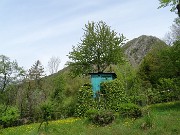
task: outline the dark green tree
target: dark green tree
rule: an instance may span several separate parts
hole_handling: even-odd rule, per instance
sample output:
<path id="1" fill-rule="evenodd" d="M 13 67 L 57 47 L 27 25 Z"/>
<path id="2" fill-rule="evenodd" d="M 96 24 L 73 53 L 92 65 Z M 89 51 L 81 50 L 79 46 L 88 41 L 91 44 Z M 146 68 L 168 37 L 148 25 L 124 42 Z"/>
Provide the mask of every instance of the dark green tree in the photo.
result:
<path id="1" fill-rule="evenodd" d="M 125 37 L 124 36 L 119 34 L 110 28 L 105 22 L 101 21 L 97 22 L 98 23 L 92 22 L 85 25 L 85 26 L 83 38 L 79 44 L 78 43 L 77 47 L 73 46 L 72 51 L 73 52 L 70 52 L 68 56 L 70 60 L 71 61 L 67 64 L 71 67 L 71 71 L 76 75 L 82 74 L 86 74 L 90 72 L 103 72 L 106 68 L 112 64 L 115 64 L 120 63 L 123 61 L 121 47 L 125 41 Z"/>
<path id="2" fill-rule="evenodd" d="M 162 48 L 156 49 L 155 48 L 150 52 L 147 54 L 140 66 L 139 69 L 138 73 L 139 73 L 141 79 L 147 82 L 149 82 L 153 85 L 155 85 L 158 83 L 159 79 L 163 78 L 178 79 L 180 75 L 180 54 L 180 42 L 178 41 L 176 42 L 175 42 L 173 46 L 167 46 Z"/>
<path id="3" fill-rule="evenodd" d="M 38 60 L 37 60 L 34 65 L 30 68 L 28 72 L 29 72 L 28 75 L 28 79 L 31 80 L 35 81 L 35 84 L 36 88 L 40 88 L 41 86 L 41 84 L 40 84 L 43 77 L 45 77 L 44 69 L 40 61 Z"/>
<path id="4" fill-rule="evenodd" d="M 144 81 L 145 81 L 145 83 L 149 85 L 148 83 L 153 84 L 155 84 L 162 75 L 164 76 L 166 74 L 162 74 L 162 68 L 161 70 L 162 63 L 159 62 L 162 61 L 161 56 L 162 56 L 161 53 L 166 51 L 167 49 L 168 51 L 168 46 L 164 43 L 159 42 L 144 58 L 140 65 L 139 69 L 138 70 L 138 74 L 140 78 Z"/>
<path id="5" fill-rule="evenodd" d="M 146 94 L 148 98 L 148 99 L 151 103 L 162 102 L 170 101 L 174 100 L 178 100 L 179 98 L 180 78 L 180 51 L 180 42 L 178 41 L 176 42 L 175 42 L 173 46 L 167 46 L 163 48 L 155 49 L 154 49 L 146 55 L 139 68 L 138 72 L 139 76 L 142 80 L 143 88 L 145 88 Z"/>
<path id="6" fill-rule="evenodd" d="M 27 115 L 33 118 L 38 117 L 40 116 L 36 115 L 37 114 L 39 110 L 38 110 L 41 103 L 45 101 L 47 97 L 45 89 L 44 90 L 42 86 L 43 84 L 43 77 L 45 77 L 44 69 L 43 66 L 39 60 L 37 60 L 33 66 L 29 69 L 26 80 L 25 79 L 26 83 L 25 84 L 27 85 L 26 88 L 27 89 L 26 92 L 27 101 L 26 109 L 25 109 L 28 114 Z"/>
<path id="7" fill-rule="evenodd" d="M 52 100 L 52 102 L 53 100 L 55 104 L 59 107 L 62 102 L 64 97 L 65 83 L 65 82 L 62 75 L 60 75 L 56 76 L 53 80 L 53 86 L 54 88 L 51 96 Z M 58 109 L 57 107 L 56 109 Z"/>
<path id="8" fill-rule="evenodd" d="M 166 69 L 169 71 L 166 71 L 171 73 L 171 76 L 169 77 L 174 78 L 179 78 L 180 80 L 180 54 L 179 56 L 180 52 L 180 42 L 179 40 L 175 42 L 174 43 L 172 47 L 171 46 L 168 52 L 169 56 L 168 54 L 168 58 L 164 58 L 163 65 L 164 65 L 164 69 Z M 168 62 L 169 64 L 171 61 L 172 68 L 166 67 Z M 165 53 L 164 55 L 166 55 Z"/>

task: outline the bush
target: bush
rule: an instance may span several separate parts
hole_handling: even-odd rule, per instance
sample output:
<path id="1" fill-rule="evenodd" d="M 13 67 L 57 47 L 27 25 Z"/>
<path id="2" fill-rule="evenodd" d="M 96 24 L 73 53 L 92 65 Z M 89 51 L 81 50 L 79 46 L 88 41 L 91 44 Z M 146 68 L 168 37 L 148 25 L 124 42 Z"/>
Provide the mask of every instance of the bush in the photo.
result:
<path id="1" fill-rule="evenodd" d="M 51 120 L 53 109 L 53 104 L 51 102 L 47 101 L 45 102 L 40 106 L 42 115 L 42 120 L 46 122 L 49 122 L 47 121 Z"/>
<path id="2" fill-rule="evenodd" d="M 159 78 L 159 83 L 156 90 L 160 93 L 159 96 L 160 103 L 161 102 L 166 102 L 179 100 L 179 97 L 180 93 L 178 83 L 179 81 L 175 79 L 165 78 L 161 78 L 160 80 Z"/>
<path id="3" fill-rule="evenodd" d="M 103 126 L 107 125 L 111 123 L 115 120 L 115 117 L 112 111 L 103 110 L 91 109 L 92 110 L 88 110 L 86 113 L 86 115 L 89 121 L 96 125 Z"/>
<path id="4" fill-rule="evenodd" d="M 117 79 L 114 79 L 116 80 L 105 82 L 104 81 L 101 85 L 101 95 L 103 95 L 104 101 L 106 105 L 106 109 L 114 110 L 115 111 L 118 105 L 122 103 L 128 103 L 130 101 L 125 91 L 125 89 L 121 81 Z"/>
<path id="5" fill-rule="evenodd" d="M 96 116 L 94 115 L 97 115 L 99 111 L 96 109 L 90 109 L 86 111 L 85 116 L 86 118 L 87 116 L 88 120 L 92 122 L 94 117 Z"/>
<path id="6" fill-rule="evenodd" d="M 120 114 L 120 116 L 124 117 L 137 118 L 142 116 L 142 111 L 140 107 L 132 103 L 123 103 L 125 104 L 121 104 L 118 106 L 116 112 L 117 110 Z"/>
<path id="7" fill-rule="evenodd" d="M 75 110 L 75 116 L 82 117 L 85 115 L 86 111 L 90 109 L 94 104 L 93 93 L 91 85 L 88 84 L 83 86 L 79 89 L 77 99 L 77 102 Z"/>
<path id="8" fill-rule="evenodd" d="M 66 98 L 66 100 L 64 100 L 63 104 L 62 104 L 60 109 L 59 107 L 59 109 L 61 113 L 61 117 L 58 118 L 64 118 L 73 117 L 75 114 L 76 104 L 77 102 L 75 98 L 71 97 L 70 98 Z"/>
<path id="9" fill-rule="evenodd" d="M 8 106 L 6 110 L 5 111 L 5 106 L 1 105 L 0 106 L 0 125 L 4 127 L 8 127 L 16 125 L 16 123 L 20 116 L 20 114 L 17 108 L 16 107 Z"/>

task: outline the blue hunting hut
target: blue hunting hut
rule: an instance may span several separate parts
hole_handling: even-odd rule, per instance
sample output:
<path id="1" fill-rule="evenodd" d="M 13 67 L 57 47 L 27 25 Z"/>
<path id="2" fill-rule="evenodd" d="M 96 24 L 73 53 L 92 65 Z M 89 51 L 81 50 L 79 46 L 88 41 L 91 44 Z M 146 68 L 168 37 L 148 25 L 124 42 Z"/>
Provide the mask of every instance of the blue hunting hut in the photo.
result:
<path id="1" fill-rule="evenodd" d="M 103 82 L 111 80 L 114 80 L 116 78 L 116 74 L 114 73 L 104 73 L 101 72 L 97 73 L 89 73 L 91 76 L 91 81 L 93 92 L 95 98 L 96 96 L 96 94 L 99 90 L 100 92 L 100 83 Z"/>

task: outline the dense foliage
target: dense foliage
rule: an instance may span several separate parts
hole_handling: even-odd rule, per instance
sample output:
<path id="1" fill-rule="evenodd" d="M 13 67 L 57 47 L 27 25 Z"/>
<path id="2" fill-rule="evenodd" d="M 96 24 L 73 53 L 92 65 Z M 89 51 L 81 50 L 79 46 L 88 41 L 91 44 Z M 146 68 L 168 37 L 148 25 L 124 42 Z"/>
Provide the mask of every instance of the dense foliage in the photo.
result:
<path id="1" fill-rule="evenodd" d="M 17 123 L 20 116 L 19 112 L 17 107 L 9 106 L 6 108 L 6 106 L 0 105 L 0 125 L 4 127 L 14 126 L 18 124 L 19 123 Z"/>
<path id="2" fill-rule="evenodd" d="M 142 112 L 140 107 L 139 106 L 132 103 L 121 103 L 123 104 L 119 104 L 117 108 L 118 108 L 117 113 L 118 111 L 121 117 L 132 118 L 137 118 L 142 116 Z"/>
<path id="3" fill-rule="evenodd" d="M 104 99 L 105 105 L 106 108 L 111 109 L 115 111 L 116 111 L 117 108 L 119 104 L 124 103 L 128 103 L 129 101 L 129 99 L 125 90 L 123 86 L 121 81 L 117 79 L 112 81 L 111 81 L 103 83 L 102 82 L 101 89 L 101 97 L 105 98 Z"/>
<path id="4" fill-rule="evenodd" d="M 83 86 L 79 89 L 77 99 L 78 97 L 76 107 L 76 116 L 85 116 L 86 111 L 92 107 L 93 107 L 94 102 L 93 99 L 93 94 L 91 85 L 87 84 Z"/>
<path id="5" fill-rule="evenodd" d="M 92 89 L 90 85 L 83 86 L 79 91 L 78 94 L 79 95 L 77 101 L 78 101 L 76 113 L 78 115 L 76 116 L 87 117 L 89 121 L 97 125 L 103 126 L 112 123 L 112 122 L 115 118 L 115 111 L 121 117 L 137 118 L 142 116 L 142 112 L 140 107 L 139 106 L 132 103 L 131 102 L 130 97 L 126 92 L 123 86 L 121 81 L 117 79 L 115 79 L 115 80 L 102 83 L 101 87 L 101 91 L 98 94 L 96 98 L 92 98 L 93 96 Z"/>
<path id="6" fill-rule="evenodd" d="M 178 41 L 176 42 L 175 42 L 173 46 L 164 48 L 162 49 L 153 49 L 144 59 L 139 68 L 138 74 L 142 81 L 144 88 L 148 89 L 147 93 L 150 103 L 164 102 L 176 100 L 179 100 L 180 80 L 179 76 L 180 76 L 179 70 L 180 68 L 180 61 L 179 63 L 180 55 L 179 57 L 180 51 L 180 42 Z"/>
<path id="7" fill-rule="evenodd" d="M 105 126 L 111 123 L 115 120 L 115 116 L 113 112 L 111 111 L 105 110 L 91 109 L 87 111 L 86 114 L 87 117 L 89 121 L 96 125 L 103 126 Z"/>
<path id="8" fill-rule="evenodd" d="M 73 46 L 73 51 L 68 54 L 70 61 L 68 64 L 71 68 L 71 70 L 74 75 L 85 74 L 92 72 L 103 72 L 106 68 L 112 64 L 117 64 L 122 62 L 123 61 L 122 57 L 123 55 L 121 49 L 121 44 L 122 46 L 126 38 L 122 35 L 118 35 L 118 33 L 111 29 L 105 22 L 101 21 L 96 23 L 95 22 L 87 23 L 89 24 L 85 25 L 84 34 L 82 41 L 76 46 L 78 47 Z"/>

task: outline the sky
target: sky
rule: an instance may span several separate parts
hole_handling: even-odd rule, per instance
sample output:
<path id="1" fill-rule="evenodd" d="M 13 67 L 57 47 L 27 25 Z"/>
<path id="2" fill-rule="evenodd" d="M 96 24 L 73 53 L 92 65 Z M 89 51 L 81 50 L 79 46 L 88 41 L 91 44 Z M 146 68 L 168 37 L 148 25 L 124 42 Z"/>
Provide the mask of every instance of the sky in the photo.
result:
<path id="1" fill-rule="evenodd" d="M 83 29 L 88 22 L 93 22 L 103 21 L 114 30 L 118 33 L 122 34 L 129 40 L 136 38 L 142 35 L 151 35 L 162 39 L 167 32 L 170 31 L 170 27 L 173 23 L 173 20 L 178 16 L 174 13 L 170 12 L 170 7 L 158 9 L 159 4 L 159 0 L 0 0 L 0 55 L 4 55 L 8 57 L 12 60 L 17 60 L 18 64 L 27 70 L 39 59 L 47 72 L 47 64 L 52 56 L 59 57 L 61 61 L 59 69 L 63 68 L 68 60 L 67 56 L 72 49 L 72 46 L 76 46 L 81 41 L 84 32 Z"/>

